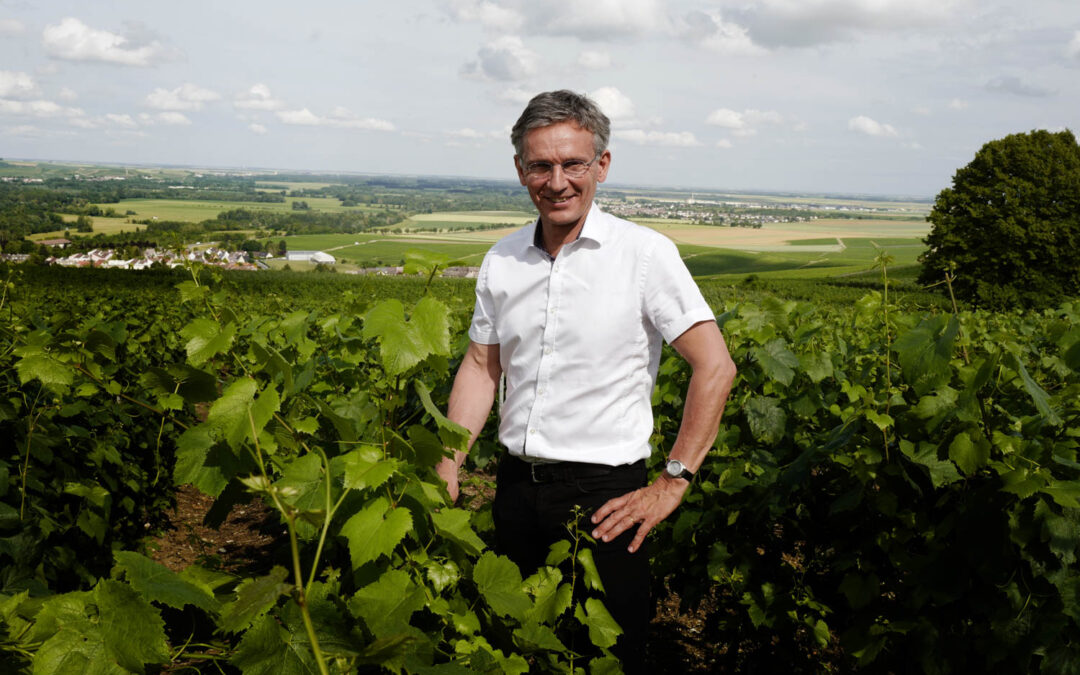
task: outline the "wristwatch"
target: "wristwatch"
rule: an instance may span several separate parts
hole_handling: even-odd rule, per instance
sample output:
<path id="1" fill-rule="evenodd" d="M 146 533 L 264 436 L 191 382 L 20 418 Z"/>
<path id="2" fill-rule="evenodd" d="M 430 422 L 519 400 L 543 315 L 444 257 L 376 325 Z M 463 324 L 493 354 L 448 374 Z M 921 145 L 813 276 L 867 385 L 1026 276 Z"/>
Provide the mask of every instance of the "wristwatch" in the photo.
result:
<path id="1" fill-rule="evenodd" d="M 680 461 L 676 459 L 669 459 L 666 464 L 664 472 L 668 478 L 674 479 L 677 478 L 682 478 L 688 481 L 692 481 L 694 474 Z"/>

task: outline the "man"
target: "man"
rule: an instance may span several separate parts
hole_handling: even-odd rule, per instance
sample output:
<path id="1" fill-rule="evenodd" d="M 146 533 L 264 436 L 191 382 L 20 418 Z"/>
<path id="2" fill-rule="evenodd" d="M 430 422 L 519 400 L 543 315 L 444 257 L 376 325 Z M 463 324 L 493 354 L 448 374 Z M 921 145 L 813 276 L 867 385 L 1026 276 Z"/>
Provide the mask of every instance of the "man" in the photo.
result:
<path id="1" fill-rule="evenodd" d="M 676 509 L 713 442 L 736 371 L 713 315 L 670 240 L 651 230 L 605 214 L 592 203 L 598 183 L 605 181 L 611 162 L 608 120 L 591 100 L 565 90 L 534 96 L 512 130 L 516 171 L 540 215 L 535 223 L 499 241 L 486 255 L 478 278 L 469 347 L 457 373 L 448 406 L 448 417 L 471 430 L 470 448 L 488 418 L 501 375 L 505 375 L 505 400 L 500 403 L 499 439 L 509 452 L 499 463 L 494 511 L 498 549 L 529 573 L 543 564 L 550 544 L 566 537 L 565 524 L 575 503 L 586 510 L 597 546 L 594 555 L 605 590 L 604 603 L 624 631 L 615 650 L 627 670 L 643 667 L 643 649 L 650 613 L 648 556 L 642 548 L 647 532 Z M 665 471 L 648 485 L 645 467 L 653 425 L 651 403 L 663 340 L 670 342 L 692 367 L 682 422 Z M 453 499 L 458 497 L 458 472 L 465 455 L 460 452 L 437 467 Z"/>

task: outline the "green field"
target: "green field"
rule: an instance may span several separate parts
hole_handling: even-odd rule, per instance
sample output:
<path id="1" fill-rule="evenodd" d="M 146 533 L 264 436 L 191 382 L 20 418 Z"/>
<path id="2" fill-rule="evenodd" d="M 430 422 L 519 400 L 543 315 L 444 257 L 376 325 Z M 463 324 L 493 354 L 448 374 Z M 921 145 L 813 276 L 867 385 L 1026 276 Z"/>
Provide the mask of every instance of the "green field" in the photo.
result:
<path id="1" fill-rule="evenodd" d="M 330 212 L 354 212 L 377 211 L 381 209 L 364 206 L 343 208 L 340 201 L 334 198 L 318 197 L 309 197 L 301 199 L 286 197 L 283 203 L 248 202 L 242 201 L 213 201 L 162 199 L 126 199 L 114 204 L 98 204 L 102 208 L 112 208 L 121 213 L 131 210 L 136 212 L 135 219 L 152 219 L 187 222 L 199 222 L 217 217 L 219 213 L 233 209 L 242 209 L 289 213 L 293 212 L 292 205 L 294 201 L 305 201 L 311 210 Z"/>
<path id="2" fill-rule="evenodd" d="M 472 211 L 470 212 L 440 212 L 425 214 L 416 214 L 401 223 L 397 223 L 383 229 L 393 229 L 449 231 L 474 227 L 489 228 L 494 225 L 504 225 L 508 227 L 517 227 L 532 222 L 536 215 L 517 211 L 490 211 L 482 212 Z"/>
<path id="3" fill-rule="evenodd" d="M 336 185 L 336 183 L 318 182 L 300 182 L 278 181 L 267 180 L 269 181 L 256 181 L 257 189 L 264 191 L 275 191 L 285 190 L 289 191 L 296 190 L 317 190 Z"/>

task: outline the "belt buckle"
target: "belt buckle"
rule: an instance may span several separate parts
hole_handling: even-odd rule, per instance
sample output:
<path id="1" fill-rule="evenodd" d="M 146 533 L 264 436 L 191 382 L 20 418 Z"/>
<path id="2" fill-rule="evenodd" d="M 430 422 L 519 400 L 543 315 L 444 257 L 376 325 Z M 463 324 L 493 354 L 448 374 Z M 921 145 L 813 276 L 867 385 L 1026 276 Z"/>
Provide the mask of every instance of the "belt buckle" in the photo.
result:
<path id="1" fill-rule="evenodd" d="M 536 473 L 536 468 L 539 463 L 533 462 L 529 462 L 531 480 L 533 484 L 537 484 L 541 482 Z"/>

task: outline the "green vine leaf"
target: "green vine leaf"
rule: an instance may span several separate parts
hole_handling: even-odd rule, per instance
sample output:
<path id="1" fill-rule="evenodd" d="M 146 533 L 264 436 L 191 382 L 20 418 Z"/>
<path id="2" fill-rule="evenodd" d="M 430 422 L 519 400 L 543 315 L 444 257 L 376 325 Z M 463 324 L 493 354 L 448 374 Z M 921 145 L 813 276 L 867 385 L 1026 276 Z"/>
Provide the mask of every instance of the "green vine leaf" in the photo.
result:
<path id="1" fill-rule="evenodd" d="M 247 629 L 258 618 L 274 606 L 279 598 L 290 591 L 291 586 L 284 582 L 288 575 L 287 569 L 276 565 L 267 576 L 245 579 L 237 588 L 235 600 L 227 605 L 222 610 L 218 625 L 219 632 L 234 633 Z"/>
<path id="2" fill-rule="evenodd" d="M 113 572 L 125 574 L 129 584 L 147 599 L 153 602 L 158 602 L 177 609 L 183 609 L 188 604 L 213 613 L 219 612 L 221 606 L 219 601 L 205 589 L 184 579 L 164 566 L 134 552 L 128 551 L 120 551 L 115 554 L 116 564 Z"/>
<path id="3" fill-rule="evenodd" d="M 413 522 L 410 511 L 405 508 L 390 508 L 390 502 L 385 498 L 378 498 L 350 518 L 341 528 L 340 533 L 346 539 L 350 553 L 352 565 L 354 569 L 383 555 L 389 555 L 412 528 Z"/>

